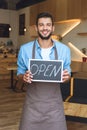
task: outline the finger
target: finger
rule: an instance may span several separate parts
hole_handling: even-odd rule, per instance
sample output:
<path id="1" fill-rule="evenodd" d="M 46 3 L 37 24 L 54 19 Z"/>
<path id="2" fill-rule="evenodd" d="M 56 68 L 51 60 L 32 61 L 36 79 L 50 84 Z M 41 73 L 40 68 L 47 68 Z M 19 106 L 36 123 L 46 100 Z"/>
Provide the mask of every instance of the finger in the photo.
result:
<path id="1" fill-rule="evenodd" d="M 32 76 L 31 72 L 28 71 L 24 74 L 23 79 L 26 83 L 27 82 L 31 83 L 32 81 L 33 76 Z"/>

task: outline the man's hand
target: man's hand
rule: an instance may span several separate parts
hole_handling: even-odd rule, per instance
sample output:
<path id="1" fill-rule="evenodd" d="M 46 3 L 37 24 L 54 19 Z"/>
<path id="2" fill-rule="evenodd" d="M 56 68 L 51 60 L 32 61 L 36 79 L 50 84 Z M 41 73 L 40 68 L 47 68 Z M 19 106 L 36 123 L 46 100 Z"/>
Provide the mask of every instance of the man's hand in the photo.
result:
<path id="1" fill-rule="evenodd" d="M 26 72 L 23 76 L 23 81 L 28 83 L 32 83 L 32 79 L 33 77 L 30 71 L 26 71 Z"/>
<path id="2" fill-rule="evenodd" d="M 68 82 L 70 79 L 71 78 L 69 72 L 68 74 L 68 70 L 64 70 L 63 72 L 62 79 L 63 82 Z"/>

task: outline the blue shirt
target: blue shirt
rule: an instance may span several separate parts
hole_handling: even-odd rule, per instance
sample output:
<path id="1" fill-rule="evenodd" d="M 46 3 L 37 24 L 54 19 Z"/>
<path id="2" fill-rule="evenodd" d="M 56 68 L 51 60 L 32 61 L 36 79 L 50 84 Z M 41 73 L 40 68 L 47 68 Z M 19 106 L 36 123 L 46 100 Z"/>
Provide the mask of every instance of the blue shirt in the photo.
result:
<path id="1" fill-rule="evenodd" d="M 17 74 L 17 75 L 22 74 L 23 74 L 28 70 L 29 66 L 29 59 L 32 59 L 32 50 L 34 43 L 35 42 L 35 59 L 42 59 L 41 52 L 41 48 L 38 42 L 38 40 L 36 40 L 36 41 L 32 41 L 25 44 L 20 47 L 20 52 L 19 50 L 17 65 L 18 65 Z M 67 46 L 60 42 L 55 40 L 53 40 L 53 46 L 51 50 L 50 57 L 49 55 L 50 59 L 51 60 L 55 60 L 54 48 L 56 47 L 58 55 L 58 60 L 62 60 L 63 62 L 63 70 L 66 69 L 67 69 L 70 75 L 71 71 L 71 67 L 70 69 L 71 59 L 71 55 L 70 50 Z"/>

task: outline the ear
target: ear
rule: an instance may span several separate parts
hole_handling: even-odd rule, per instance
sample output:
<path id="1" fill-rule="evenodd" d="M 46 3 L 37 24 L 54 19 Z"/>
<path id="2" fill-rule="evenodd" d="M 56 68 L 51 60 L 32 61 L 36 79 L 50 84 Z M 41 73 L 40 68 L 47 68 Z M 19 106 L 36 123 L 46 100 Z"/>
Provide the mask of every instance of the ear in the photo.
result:
<path id="1" fill-rule="evenodd" d="M 54 24 L 53 27 L 53 33 L 55 29 L 55 28 Z"/>
<path id="2" fill-rule="evenodd" d="M 38 26 L 34 25 L 35 30 L 37 33 L 37 27 Z"/>

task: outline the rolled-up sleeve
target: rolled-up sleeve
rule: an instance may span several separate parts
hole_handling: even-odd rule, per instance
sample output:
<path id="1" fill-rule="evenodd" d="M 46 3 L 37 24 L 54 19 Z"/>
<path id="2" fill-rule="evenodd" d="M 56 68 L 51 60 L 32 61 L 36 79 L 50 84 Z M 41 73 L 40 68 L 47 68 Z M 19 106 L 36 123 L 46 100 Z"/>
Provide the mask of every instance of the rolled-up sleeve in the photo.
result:
<path id="1" fill-rule="evenodd" d="M 71 53 L 69 48 L 67 47 L 66 51 L 66 55 L 64 63 L 64 68 L 65 70 L 66 68 L 71 76 L 71 66 L 70 68 L 71 62 Z"/>

